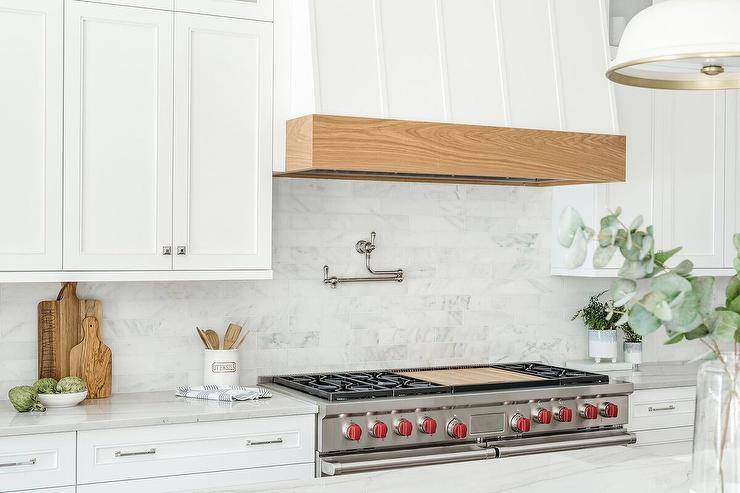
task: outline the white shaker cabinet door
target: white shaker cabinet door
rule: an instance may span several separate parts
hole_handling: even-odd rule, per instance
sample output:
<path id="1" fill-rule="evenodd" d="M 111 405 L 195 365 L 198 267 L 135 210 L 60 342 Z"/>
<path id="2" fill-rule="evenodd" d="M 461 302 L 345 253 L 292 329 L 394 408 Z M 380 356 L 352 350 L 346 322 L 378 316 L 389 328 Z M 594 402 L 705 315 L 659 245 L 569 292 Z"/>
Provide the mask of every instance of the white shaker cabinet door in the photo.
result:
<path id="1" fill-rule="evenodd" d="M 60 270 L 62 266 L 62 180 L 63 4 L 62 0 L 0 0 L 0 106 L 0 271 Z"/>
<path id="2" fill-rule="evenodd" d="M 682 250 L 672 261 L 690 259 L 697 268 L 719 268 L 723 266 L 724 257 L 724 186 L 725 136 L 725 91 L 655 91 L 655 201 L 662 205 L 660 215 L 655 222 L 658 247 L 662 249 L 683 246 Z"/>
<path id="3" fill-rule="evenodd" d="M 164 254 L 163 247 L 171 246 L 171 213 L 173 53 L 173 14 L 163 11 L 72 1 L 67 1 L 66 10 L 64 217 L 65 221 L 64 270 L 170 270 L 172 257 Z"/>
<path id="4" fill-rule="evenodd" d="M 271 261 L 272 53 L 272 24 L 262 22 L 175 13 L 175 87 L 174 252 L 175 270 L 269 269 Z"/>

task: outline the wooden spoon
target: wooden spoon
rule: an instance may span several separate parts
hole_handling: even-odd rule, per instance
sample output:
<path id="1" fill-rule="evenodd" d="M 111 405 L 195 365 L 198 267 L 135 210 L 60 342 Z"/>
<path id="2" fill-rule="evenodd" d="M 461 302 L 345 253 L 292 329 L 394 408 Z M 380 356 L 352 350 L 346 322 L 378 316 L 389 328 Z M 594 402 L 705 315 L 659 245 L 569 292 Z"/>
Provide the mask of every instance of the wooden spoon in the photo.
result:
<path id="1" fill-rule="evenodd" d="M 211 346 L 211 349 L 220 349 L 220 342 L 218 334 L 213 330 L 212 329 L 208 329 L 205 331 L 205 335 L 209 342 Z"/>
<path id="2" fill-rule="evenodd" d="M 207 349 L 213 349 L 211 346 L 209 341 L 204 331 L 198 327 L 196 327 L 196 330 L 200 338 L 204 344 Z"/>
<path id="3" fill-rule="evenodd" d="M 242 327 L 236 324 L 230 323 L 225 333 L 224 338 L 224 349 L 228 350 L 233 348 L 238 339 L 242 329 Z"/>
<path id="4" fill-rule="evenodd" d="M 243 342 L 246 336 L 246 334 L 245 333 L 233 347 L 235 349 L 239 349 L 239 348 Z"/>

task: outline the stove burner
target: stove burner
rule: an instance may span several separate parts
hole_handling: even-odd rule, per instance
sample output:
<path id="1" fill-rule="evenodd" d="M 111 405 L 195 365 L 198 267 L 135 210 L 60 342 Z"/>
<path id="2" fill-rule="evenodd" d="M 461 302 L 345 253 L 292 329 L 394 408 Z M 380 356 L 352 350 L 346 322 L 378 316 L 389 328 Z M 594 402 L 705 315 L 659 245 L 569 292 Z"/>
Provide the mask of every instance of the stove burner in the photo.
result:
<path id="1" fill-rule="evenodd" d="M 436 370 L 449 369 L 491 367 L 539 377 L 539 380 L 447 386 L 399 374 L 392 370 L 346 372 L 323 374 L 289 375 L 273 377 L 272 382 L 332 401 L 442 393 L 451 394 L 462 392 L 496 390 L 515 388 L 588 384 L 606 384 L 610 381 L 607 376 L 581 371 L 547 365 L 542 363 L 527 362 L 525 363 L 512 363 L 434 368 L 423 368 Z"/>

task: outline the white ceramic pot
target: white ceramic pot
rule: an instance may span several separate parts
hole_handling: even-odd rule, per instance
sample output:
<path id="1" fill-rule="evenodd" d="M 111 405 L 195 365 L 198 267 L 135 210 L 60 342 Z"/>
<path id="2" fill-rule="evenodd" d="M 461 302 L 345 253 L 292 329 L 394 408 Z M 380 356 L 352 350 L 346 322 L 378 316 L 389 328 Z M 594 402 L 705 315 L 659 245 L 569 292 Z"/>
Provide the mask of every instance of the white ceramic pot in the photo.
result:
<path id="1" fill-rule="evenodd" d="M 624 361 L 633 365 L 638 365 L 642 363 L 642 353 L 643 351 L 642 342 L 629 342 L 625 341 L 623 344 Z"/>
<path id="2" fill-rule="evenodd" d="M 617 356 L 617 330 L 589 330 L 589 357 L 593 358 L 597 363 L 601 362 L 601 359 L 607 359 L 612 362 L 616 362 Z"/>
<path id="3" fill-rule="evenodd" d="M 239 386 L 239 361 L 238 350 L 234 349 L 228 350 L 216 350 L 204 349 L 204 362 L 203 385 Z"/>
<path id="4" fill-rule="evenodd" d="M 53 394 L 38 394 L 37 397 L 40 403 L 49 408 L 61 408 L 72 407 L 80 403 L 86 398 L 89 391 L 85 390 L 81 392 Z"/>

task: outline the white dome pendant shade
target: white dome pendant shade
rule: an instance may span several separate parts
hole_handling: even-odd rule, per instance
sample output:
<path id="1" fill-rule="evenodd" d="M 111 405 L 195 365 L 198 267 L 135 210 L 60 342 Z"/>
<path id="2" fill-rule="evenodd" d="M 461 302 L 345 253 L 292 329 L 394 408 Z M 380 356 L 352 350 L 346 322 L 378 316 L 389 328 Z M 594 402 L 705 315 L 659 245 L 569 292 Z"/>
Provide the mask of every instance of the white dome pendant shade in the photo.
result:
<path id="1" fill-rule="evenodd" d="M 740 88 L 740 0 L 668 0 L 653 5 L 635 15 L 624 30 L 616 57 L 610 65 L 606 75 L 609 79 L 619 84 L 658 89 L 727 89 Z"/>

